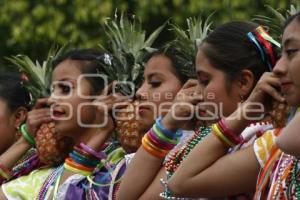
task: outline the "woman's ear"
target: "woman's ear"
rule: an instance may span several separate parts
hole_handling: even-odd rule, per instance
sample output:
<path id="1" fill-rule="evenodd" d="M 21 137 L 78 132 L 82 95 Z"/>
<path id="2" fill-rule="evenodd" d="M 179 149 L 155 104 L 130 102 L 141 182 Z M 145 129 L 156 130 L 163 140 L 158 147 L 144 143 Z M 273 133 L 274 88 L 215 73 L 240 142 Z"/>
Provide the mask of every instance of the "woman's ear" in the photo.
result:
<path id="1" fill-rule="evenodd" d="M 25 122 L 27 116 L 28 110 L 28 109 L 22 106 L 20 107 L 18 107 L 14 114 L 15 120 L 14 125 L 16 129 L 19 129 L 20 125 Z"/>
<path id="2" fill-rule="evenodd" d="M 254 86 L 255 79 L 254 75 L 250 70 L 246 69 L 244 69 L 240 74 L 239 80 L 240 92 L 240 96 L 241 96 L 246 99 L 249 95 Z"/>

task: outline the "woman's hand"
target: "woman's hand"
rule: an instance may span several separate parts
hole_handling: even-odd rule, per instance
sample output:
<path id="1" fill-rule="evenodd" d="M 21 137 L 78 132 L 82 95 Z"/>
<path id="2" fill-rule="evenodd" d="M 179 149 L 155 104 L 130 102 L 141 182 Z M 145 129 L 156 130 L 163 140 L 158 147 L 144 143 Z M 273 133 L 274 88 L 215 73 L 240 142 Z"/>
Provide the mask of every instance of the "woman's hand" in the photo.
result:
<path id="1" fill-rule="evenodd" d="M 170 111 L 167 114 L 164 118 L 163 117 L 162 123 L 167 129 L 175 131 L 179 128 L 181 128 L 195 116 L 196 109 L 196 105 L 203 100 L 203 97 L 200 91 L 199 86 L 197 80 L 193 79 L 189 79 L 191 80 L 187 81 L 180 91 L 177 94 Z"/>
<path id="2" fill-rule="evenodd" d="M 275 100 L 279 102 L 284 102 L 285 100 L 281 94 L 279 90 L 281 84 L 279 78 L 278 78 L 271 72 L 265 72 L 260 79 L 244 104 L 246 104 L 248 112 L 246 113 L 251 115 L 251 117 L 256 117 L 254 116 L 264 114 L 260 112 L 266 112 L 270 111 L 271 107 L 272 100 Z M 258 110 L 256 109 L 258 104 L 262 104 L 264 106 L 264 110 L 263 111 L 259 112 L 256 112 Z M 252 107 L 254 111 L 255 109 L 255 112 L 251 112 Z"/>
<path id="3" fill-rule="evenodd" d="M 115 94 L 111 94 L 111 90 L 115 82 L 113 82 L 107 86 L 96 100 L 94 100 L 94 103 L 96 107 L 97 111 L 97 117 L 96 121 L 100 124 L 98 128 L 98 130 L 88 143 L 88 145 L 92 148 L 96 150 L 97 148 L 103 144 L 113 131 L 115 128 L 113 119 L 112 114 L 113 109 L 120 109 L 127 106 L 126 102 L 127 103 L 129 102 L 128 98 L 119 93 Z"/>
<path id="4" fill-rule="evenodd" d="M 31 135 L 33 137 L 35 137 L 37 131 L 42 124 L 51 122 L 52 121 L 50 108 L 44 107 L 48 105 L 47 104 L 48 98 L 41 98 L 43 99 L 38 99 L 36 103 L 30 112 L 28 112 L 28 115 L 26 123 L 26 127 L 27 133 Z"/>

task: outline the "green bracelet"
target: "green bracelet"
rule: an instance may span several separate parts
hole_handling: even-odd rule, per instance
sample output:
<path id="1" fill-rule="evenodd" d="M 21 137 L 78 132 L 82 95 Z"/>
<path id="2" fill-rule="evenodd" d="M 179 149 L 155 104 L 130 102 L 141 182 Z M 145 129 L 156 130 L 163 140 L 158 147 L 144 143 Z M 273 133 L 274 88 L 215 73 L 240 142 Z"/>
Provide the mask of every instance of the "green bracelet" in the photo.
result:
<path id="1" fill-rule="evenodd" d="M 35 142 L 33 138 L 31 138 L 33 137 L 29 135 L 26 130 L 26 125 L 25 123 L 21 125 L 20 129 L 22 134 L 25 139 L 30 145 L 35 146 Z"/>
<path id="2" fill-rule="evenodd" d="M 175 145 L 179 142 L 179 141 L 178 137 L 176 140 L 172 139 L 169 138 L 164 135 L 162 135 L 164 134 L 160 132 L 156 126 L 156 124 L 154 124 L 152 128 L 153 131 L 159 139 L 167 143 Z"/>

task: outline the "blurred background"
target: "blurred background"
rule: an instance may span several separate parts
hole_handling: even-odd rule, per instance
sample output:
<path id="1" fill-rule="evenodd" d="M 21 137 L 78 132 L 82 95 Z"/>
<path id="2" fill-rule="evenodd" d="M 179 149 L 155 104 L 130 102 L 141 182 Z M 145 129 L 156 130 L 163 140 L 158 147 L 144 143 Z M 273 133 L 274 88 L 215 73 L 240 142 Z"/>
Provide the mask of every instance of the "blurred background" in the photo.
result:
<path id="1" fill-rule="evenodd" d="M 112 18 L 115 12 L 125 12 L 126 15 L 134 15 L 135 18 L 141 21 L 144 29 L 149 32 L 161 25 L 168 19 L 184 28 L 186 25 L 186 18 L 200 15 L 205 18 L 214 12 L 213 18 L 214 26 L 232 20 L 252 20 L 257 15 L 269 15 L 270 10 L 265 5 L 269 5 L 279 11 L 283 11 L 289 9 L 291 4 L 299 4 L 299 0 L 196 0 L 0 0 L 0 42 L 1 46 L 0 50 L 1 64 L 3 61 L 2 57 L 12 55 L 25 54 L 33 59 L 42 60 L 45 58 L 51 45 L 56 44 L 61 45 L 69 41 L 77 46 L 84 47 L 96 47 L 105 40 L 105 36 L 103 32 L 103 24 L 107 18 Z M 155 45 L 156 47 L 161 43 L 169 40 L 173 37 L 166 28 L 159 37 Z"/>

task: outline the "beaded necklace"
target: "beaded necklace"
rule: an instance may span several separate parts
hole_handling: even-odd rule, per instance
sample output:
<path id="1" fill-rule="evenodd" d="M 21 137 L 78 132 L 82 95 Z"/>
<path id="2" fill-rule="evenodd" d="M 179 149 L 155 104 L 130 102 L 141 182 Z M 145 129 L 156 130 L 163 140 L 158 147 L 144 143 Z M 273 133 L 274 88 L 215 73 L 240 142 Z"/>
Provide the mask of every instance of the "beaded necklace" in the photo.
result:
<path id="1" fill-rule="evenodd" d="M 300 200 L 300 190 L 299 177 L 299 173 L 298 169 L 299 159 L 295 159 L 295 157 L 288 155 L 283 153 L 277 167 L 276 171 L 275 171 L 273 180 L 271 184 L 271 191 L 270 189 L 271 194 L 269 195 L 273 200 L 280 199 L 293 199 Z"/>
<path id="2" fill-rule="evenodd" d="M 60 179 L 61 174 L 62 174 L 64 169 L 63 164 L 53 170 L 46 180 L 41 188 L 41 189 L 38 195 L 37 200 L 44 200 L 46 197 L 47 193 L 49 189 L 56 181 Z M 55 193 L 54 196 L 56 195 Z"/>
<path id="3" fill-rule="evenodd" d="M 165 166 L 167 175 L 167 179 L 169 179 L 175 172 L 179 166 L 188 155 L 195 146 L 206 136 L 211 132 L 211 127 L 200 127 L 200 131 L 195 131 L 195 133 L 192 137 L 187 143 L 187 144 L 182 147 L 169 156 L 169 159 L 166 161 Z M 189 198 L 174 197 L 172 193 L 168 188 L 167 184 L 165 180 L 161 179 L 160 181 L 164 188 L 164 192 L 160 193 L 160 197 L 164 199 L 168 199 L 185 200 Z"/>
<path id="4" fill-rule="evenodd" d="M 195 131 L 195 133 L 192 137 L 187 143 L 187 144 L 182 147 L 176 151 L 171 155 L 170 155 L 168 160 L 166 161 L 165 166 L 167 173 L 168 178 L 170 178 L 174 173 L 182 162 L 188 155 L 195 146 L 206 136 L 211 132 L 211 128 L 209 127 L 200 127 L 200 129 L 199 131 Z"/>

